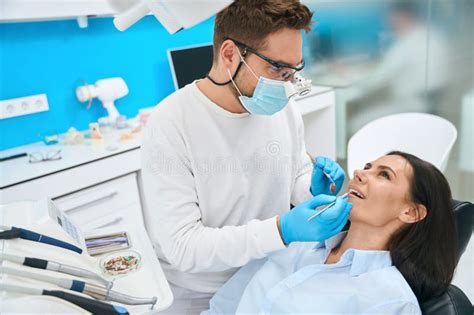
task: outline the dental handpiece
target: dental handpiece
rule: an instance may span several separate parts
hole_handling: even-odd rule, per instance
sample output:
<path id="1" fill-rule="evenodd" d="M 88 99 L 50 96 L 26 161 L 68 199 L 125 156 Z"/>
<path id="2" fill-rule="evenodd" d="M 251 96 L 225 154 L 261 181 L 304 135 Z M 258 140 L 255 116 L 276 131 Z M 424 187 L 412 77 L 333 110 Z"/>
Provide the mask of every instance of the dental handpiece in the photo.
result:
<path id="1" fill-rule="evenodd" d="M 117 314 L 122 315 L 127 315 L 130 313 L 124 307 L 103 302 L 59 290 L 47 290 L 10 284 L 0 283 L 0 291 L 14 292 L 32 295 L 40 295 L 51 296 L 65 300 L 93 314 L 110 315 L 108 314 L 115 315 Z"/>
<path id="2" fill-rule="evenodd" d="M 54 284 L 62 288 L 86 294 L 98 300 L 118 302 L 123 304 L 134 305 L 141 305 L 148 304 L 155 305 L 157 301 L 157 297 L 147 298 L 143 298 L 135 297 L 124 294 L 93 284 L 88 283 L 80 280 L 72 279 L 58 278 L 47 275 L 44 275 L 8 267 L 0 267 L 0 270 L 6 274 L 29 278 Z"/>
<path id="3" fill-rule="evenodd" d="M 15 263 L 34 268 L 48 270 L 58 272 L 75 276 L 82 278 L 90 279 L 95 280 L 101 283 L 108 289 L 112 288 L 114 282 L 109 281 L 97 274 L 88 270 L 81 268 L 42 259 L 35 258 L 29 257 L 25 257 L 3 253 L 0 253 L 0 261 L 6 260 Z"/>
<path id="4" fill-rule="evenodd" d="M 316 213 L 307 219 L 308 222 L 315 218 L 330 208 L 335 205 L 336 201 L 334 201 L 330 203 L 329 204 L 320 206 L 314 210 L 318 211 L 320 211 Z M 348 196 L 349 192 L 346 193 L 340 196 L 342 198 L 344 198 Z"/>

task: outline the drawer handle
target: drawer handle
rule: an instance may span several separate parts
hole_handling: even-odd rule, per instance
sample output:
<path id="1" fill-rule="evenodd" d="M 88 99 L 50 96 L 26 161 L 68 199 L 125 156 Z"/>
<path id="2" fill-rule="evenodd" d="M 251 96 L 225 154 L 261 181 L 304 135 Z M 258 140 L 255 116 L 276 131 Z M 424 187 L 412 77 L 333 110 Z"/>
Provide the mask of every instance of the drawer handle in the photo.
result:
<path id="1" fill-rule="evenodd" d="M 123 219 L 123 217 L 118 217 L 113 220 L 102 224 L 98 226 L 94 227 L 94 229 L 98 229 L 113 225 L 114 225 L 122 221 Z"/>
<path id="2" fill-rule="evenodd" d="M 82 204 L 80 204 L 71 208 L 64 210 L 65 213 L 70 213 L 75 211 L 81 208 L 93 205 L 94 204 L 112 198 L 118 194 L 119 193 L 115 191 L 103 196 L 99 197 Z"/>

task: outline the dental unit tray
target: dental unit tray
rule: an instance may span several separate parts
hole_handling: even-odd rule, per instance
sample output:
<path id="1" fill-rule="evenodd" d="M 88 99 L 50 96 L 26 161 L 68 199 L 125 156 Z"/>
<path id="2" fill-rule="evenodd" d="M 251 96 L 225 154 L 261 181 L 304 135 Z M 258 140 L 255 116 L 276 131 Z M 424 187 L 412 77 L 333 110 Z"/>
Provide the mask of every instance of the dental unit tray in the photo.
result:
<path id="1" fill-rule="evenodd" d="M 38 313 L 51 313 L 49 307 L 63 302 L 55 297 L 40 297 L 41 292 L 55 292 L 62 296 L 66 288 L 74 289 L 70 296 L 73 300 L 78 296 L 94 296 L 95 300 L 88 299 L 83 302 L 98 301 L 97 307 L 109 307 L 108 311 L 121 313 L 115 308 L 110 309 L 110 302 L 125 306 L 129 314 L 155 314 L 169 307 L 173 300 L 173 296 L 150 240 L 142 225 L 128 224 L 110 226 L 91 231 L 84 235 L 71 219 L 59 210 L 52 201 L 45 199 L 37 202 L 25 201 L 0 206 L 0 224 L 7 227 L 14 226 L 72 244 L 83 250 L 81 254 L 57 246 L 18 239 L 8 239 L 0 240 L 0 266 L 4 271 L 0 270 L 0 305 L 5 306 L 1 311 L 12 312 L 16 309 L 25 310 L 24 301 L 34 300 L 43 301 L 44 308 L 34 309 Z M 121 255 L 132 251 L 140 255 L 140 266 L 127 274 L 110 275 L 101 270 L 101 262 L 111 254 Z M 93 248 L 103 250 L 114 250 L 113 253 L 100 254 L 93 258 L 88 251 Z M 25 290 L 14 290 L 15 287 L 31 286 L 36 292 Z M 25 276 L 29 281 L 26 285 Z M 121 251 L 115 251 L 115 247 Z M 86 247 L 86 237 L 88 242 Z"/>

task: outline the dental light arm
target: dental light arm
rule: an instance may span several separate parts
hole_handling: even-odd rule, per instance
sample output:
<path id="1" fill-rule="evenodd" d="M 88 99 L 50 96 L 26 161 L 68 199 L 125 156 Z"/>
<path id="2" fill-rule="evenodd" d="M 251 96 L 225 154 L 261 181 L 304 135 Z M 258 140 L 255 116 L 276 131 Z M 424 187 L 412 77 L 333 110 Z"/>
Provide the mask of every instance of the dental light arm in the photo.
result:
<path id="1" fill-rule="evenodd" d="M 167 30 L 171 35 L 182 29 L 191 27 L 201 22 L 217 13 L 232 3 L 232 0 L 203 0 L 199 1 L 191 0 L 138 0 L 133 6 L 129 7 L 115 17 L 114 24 L 118 30 L 123 31 L 127 29 L 145 16 L 151 12 L 156 18 Z M 108 0 L 113 7 L 118 0 Z"/>

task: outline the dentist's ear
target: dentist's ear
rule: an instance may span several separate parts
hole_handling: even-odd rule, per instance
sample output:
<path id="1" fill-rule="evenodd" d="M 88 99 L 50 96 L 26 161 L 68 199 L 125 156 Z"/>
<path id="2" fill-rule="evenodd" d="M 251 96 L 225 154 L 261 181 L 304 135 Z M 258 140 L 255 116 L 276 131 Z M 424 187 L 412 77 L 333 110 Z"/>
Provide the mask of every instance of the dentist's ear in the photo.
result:
<path id="1" fill-rule="evenodd" d="M 237 48 L 235 44 L 230 40 L 225 40 L 222 44 L 219 51 L 219 59 L 222 64 L 222 68 L 224 69 L 235 68 L 234 64 L 239 62 L 238 61 L 238 54 L 235 54 Z"/>
<path id="2" fill-rule="evenodd" d="M 420 204 L 412 204 L 400 214 L 399 219 L 403 222 L 411 224 L 415 223 L 424 219 L 426 219 L 425 218 L 427 214 L 427 210 L 425 206 Z"/>

